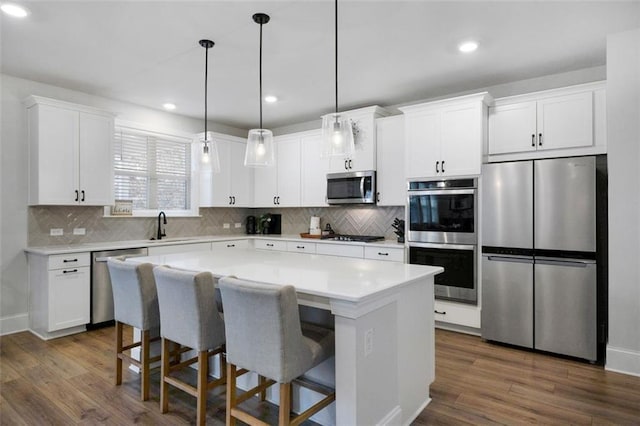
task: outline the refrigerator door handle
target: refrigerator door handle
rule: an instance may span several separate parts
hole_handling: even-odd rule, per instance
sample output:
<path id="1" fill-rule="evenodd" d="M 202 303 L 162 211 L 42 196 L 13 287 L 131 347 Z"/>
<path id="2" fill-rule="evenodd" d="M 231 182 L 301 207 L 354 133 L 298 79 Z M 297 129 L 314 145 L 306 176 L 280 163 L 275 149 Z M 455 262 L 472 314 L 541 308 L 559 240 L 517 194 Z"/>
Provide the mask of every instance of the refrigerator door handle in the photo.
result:
<path id="1" fill-rule="evenodd" d="M 512 256 L 496 255 L 485 255 L 488 261 L 499 261 L 503 262 L 524 263 L 533 264 L 533 258 L 531 257 Z"/>
<path id="2" fill-rule="evenodd" d="M 585 268 L 596 264 L 595 260 L 565 259 L 552 258 L 536 257 L 534 262 L 537 264 L 552 265 L 572 267 L 578 267 Z"/>

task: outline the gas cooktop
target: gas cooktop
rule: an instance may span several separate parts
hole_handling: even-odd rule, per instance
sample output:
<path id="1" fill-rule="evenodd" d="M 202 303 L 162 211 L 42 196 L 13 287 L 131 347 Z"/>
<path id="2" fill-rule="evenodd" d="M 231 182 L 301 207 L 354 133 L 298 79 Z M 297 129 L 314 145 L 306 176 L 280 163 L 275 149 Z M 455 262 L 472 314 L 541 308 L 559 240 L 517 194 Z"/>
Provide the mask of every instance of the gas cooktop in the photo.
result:
<path id="1" fill-rule="evenodd" d="M 380 240 L 384 240 L 384 236 L 374 236 L 356 235 L 336 234 L 331 237 L 329 237 L 330 239 L 340 241 L 368 242 L 378 241 Z"/>

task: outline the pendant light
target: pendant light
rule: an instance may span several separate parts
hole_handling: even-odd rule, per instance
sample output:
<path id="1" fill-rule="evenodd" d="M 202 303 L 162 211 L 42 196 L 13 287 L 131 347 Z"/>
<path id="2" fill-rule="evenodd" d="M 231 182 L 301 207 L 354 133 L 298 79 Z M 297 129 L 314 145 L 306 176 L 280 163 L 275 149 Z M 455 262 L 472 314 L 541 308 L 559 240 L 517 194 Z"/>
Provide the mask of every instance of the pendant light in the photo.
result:
<path id="1" fill-rule="evenodd" d="M 344 115 L 338 113 L 338 1 L 335 0 L 334 4 L 335 12 L 335 111 L 334 113 L 323 116 L 322 131 L 323 144 L 322 157 L 329 157 L 340 156 L 344 157 L 351 156 L 354 152 L 355 148 L 352 127 L 350 119 Z"/>
<path id="2" fill-rule="evenodd" d="M 200 139 L 203 144 L 203 150 L 201 156 L 201 165 L 200 169 L 203 171 L 210 171 L 214 173 L 219 173 L 220 171 L 219 157 L 218 152 L 217 145 L 210 132 L 207 131 L 207 116 L 208 74 L 208 50 L 214 46 L 214 41 L 203 39 L 198 42 L 205 50 L 205 79 L 204 102 L 204 121 L 205 127 L 203 137 Z"/>
<path id="3" fill-rule="evenodd" d="M 245 155 L 244 165 L 248 167 L 269 167 L 274 165 L 275 161 L 273 134 L 271 130 L 263 129 L 262 114 L 262 26 L 270 21 L 269 15 L 262 13 L 256 13 L 253 16 L 253 21 L 260 25 L 260 44 L 259 67 L 260 113 L 260 121 L 258 129 L 251 129 L 248 134 L 248 138 Z"/>

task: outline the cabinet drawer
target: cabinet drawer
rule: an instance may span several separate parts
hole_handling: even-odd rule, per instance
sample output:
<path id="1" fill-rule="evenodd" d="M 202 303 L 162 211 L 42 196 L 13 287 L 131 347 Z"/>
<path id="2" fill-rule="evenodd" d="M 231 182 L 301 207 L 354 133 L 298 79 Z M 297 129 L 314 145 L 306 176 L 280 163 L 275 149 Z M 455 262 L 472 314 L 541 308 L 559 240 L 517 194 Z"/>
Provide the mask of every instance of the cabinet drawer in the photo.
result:
<path id="1" fill-rule="evenodd" d="M 74 253 L 59 255 L 53 255 L 49 256 L 48 269 L 51 270 L 76 267 L 90 266 L 90 253 L 86 252 L 82 253 Z"/>
<path id="2" fill-rule="evenodd" d="M 316 252 L 316 243 L 306 243 L 302 242 L 289 241 L 287 244 L 287 251 L 292 252 L 302 252 L 306 253 L 315 254 Z"/>
<path id="3" fill-rule="evenodd" d="M 404 248 L 389 248 L 375 247 L 365 246 L 365 259 L 370 259 L 387 261 L 404 262 Z"/>
<path id="4" fill-rule="evenodd" d="M 269 250 L 286 251 L 287 249 L 287 244 L 285 241 L 277 240 L 271 240 L 256 239 L 254 242 L 254 247 L 257 249 Z"/>
<path id="5" fill-rule="evenodd" d="M 436 300 L 434 303 L 434 320 L 440 322 L 460 325 L 479 329 L 481 324 L 480 317 L 480 310 L 477 306 Z"/>
<path id="6" fill-rule="evenodd" d="M 212 249 L 225 248 L 248 248 L 249 244 L 248 240 L 232 240 L 230 241 L 223 241 L 213 242 L 211 243 Z"/>
<path id="7" fill-rule="evenodd" d="M 316 254 L 358 258 L 364 258 L 364 247 L 355 245 L 335 244 L 317 244 L 316 250 Z"/>

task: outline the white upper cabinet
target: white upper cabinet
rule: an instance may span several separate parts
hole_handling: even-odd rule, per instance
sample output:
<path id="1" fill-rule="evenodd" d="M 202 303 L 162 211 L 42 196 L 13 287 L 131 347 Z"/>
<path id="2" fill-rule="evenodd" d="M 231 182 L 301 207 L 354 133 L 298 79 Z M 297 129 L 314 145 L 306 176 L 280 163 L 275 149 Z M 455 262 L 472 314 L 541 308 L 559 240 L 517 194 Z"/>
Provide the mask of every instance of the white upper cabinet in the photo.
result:
<path id="1" fill-rule="evenodd" d="M 588 84 L 495 100 L 495 105 L 489 108 L 488 155 L 498 161 L 514 159 L 541 158 L 558 155 L 566 156 L 573 155 L 586 155 L 606 152 L 605 111 L 605 96 L 603 83 Z"/>
<path id="2" fill-rule="evenodd" d="M 405 166 L 408 178 L 418 178 L 447 177 L 471 175 L 479 175 L 482 161 L 482 150 L 486 137 L 487 104 L 491 99 L 487 92 L 400 108 L 405 114 Z"/>
<path id="3" fill-rule="evenodd" d="M 390 117 L 380 118 L 376 120 L 377 132 L 377 204 L 380 206 L 404 206 L 406 203 L 406 188 L 404 148 L 405 144 L 404 129 L 404 115 L 397 115 Z"/>
<path id="4" fill-rule="evenodd" d="M 300 138 L 296 135 L 286 135 L 273 138 L 276 157 L 275 167 L 255 168 L 254 185 L 254 207 L 300 207 L 301 179 L 301 167 Z"/>
<path id="5" fill-rule="evenodd" d="M 25 102 L 27 109 L 29 152 L 29 205 L 92 205 L 101 206 L 113 204 L 113 173 L 112 160 L 114 128 L 114 118 L 112 114 L 92 108 L 35 96 L 31 96 Z"/>
<path id="6" fill-rule="evenodd" d="M 253 178 L 253 169 L 244 166 L 244 157 L 246 141 L 240 138 L 214 133 L 218 149 L 220 168 L 220 173 L 213 173 L 209 171 L 200 171 L 200 207 L 249 207 L 253 205 L 253 194 L 252 190 Z"/>
<path id="7" fill-rule="evenodd" d="M 330 160 L 330 173 L 350 172 L 376 170 L 376 119 L 390 114 L 381 107 L 373 106 L 345 112 L 343 113 L 351 120 L 353 128 L 355 150 L 354 155 L 346 158 L 342 157 L 332 157 Z"/>
<path id="8" fill-rule="evenodd" d="M 327 183 L 326 174 L 329 173 L 329 164 L 330 160 L 327 158 L 322 158 L 322 134 L 321 130 L 303 133 L 300 139 L 302 163 L 301 168 L 301 205 L 305 207 L 320 207 L 329 206 L 326 202 L 326 193 Z"/>

